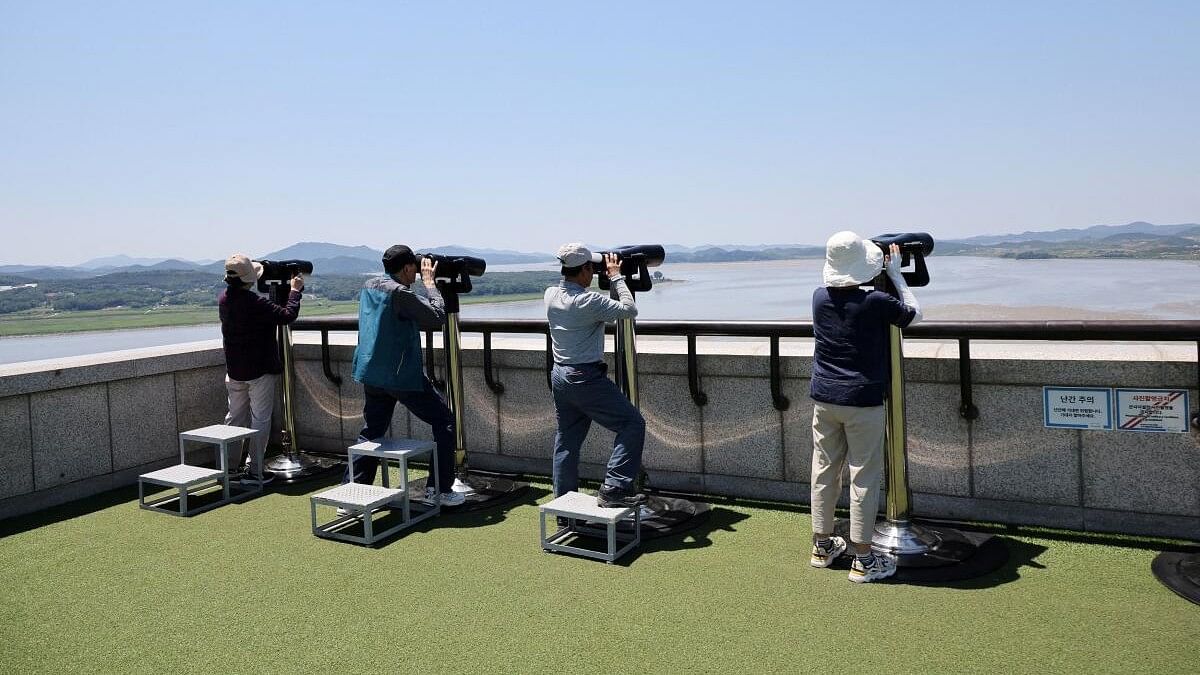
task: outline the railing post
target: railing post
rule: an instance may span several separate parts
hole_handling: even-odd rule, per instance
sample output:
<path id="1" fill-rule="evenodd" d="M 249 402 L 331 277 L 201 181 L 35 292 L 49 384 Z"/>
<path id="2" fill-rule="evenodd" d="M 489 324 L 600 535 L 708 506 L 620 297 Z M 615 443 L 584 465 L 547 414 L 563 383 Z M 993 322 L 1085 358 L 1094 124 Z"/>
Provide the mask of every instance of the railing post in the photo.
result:
<path id="1" fill-rule="evenodd" d="M 330 357 L 329 333 L 328 329 L 321 329 L 321 348 L 323 372 L 326 378 L 340 388 L 343 379 L 332 371 Z"/>
<path id="2" fill-rule="evenodd" d="M 787 410 L 790 405 L 790 401 L 782 392 L 782 378 L 780 357 L 779 350 L 779 335 L 770 335 L 770 382 L 772 402 L 776 410 L 783 411 Z"/>
<path id="3" fill-rule="evenodd" d="M 689 390 L 695 405 L 700 406 L 706 405 L 708 401 L 708 397 L 700 388 L 696 334 L 687 334 L 688 350 L 688 357 L 687 361 Z"/>
<path id="4" fill-rule="evenodd" d="M 491 340 L 491 332 L 485 330 L 483 333 L 483 365 L 486 384 L 492 392 L 498 395 L 502 395 L 505 390 L 503 384 L 497 381 L 493 372 L 493 356 Z"/>
<path id="5" fill-rule="evenodd" d="M 433 330 L 428 330 L 425 335 L 426 339 L 426 354 L 425 363 L 427 376 L 434 386 L 438 389 L 445 390 L 445 382 L 437 379 L 434 363 L 433 334 Z"/>
<path id="6" fill-rule="evenodd" d="M 959 338 L 959 368 L 960 390 L 960 416 L 968 420 L 973 420 L 979 418 L 979 412 L 973 401 L 970 347 L 970 342 L 968 338 Z"/>
<path id="7" fill-rule="evenodd" d="M 1198 393 L 1200 393 L 1200 341 L 1197 341 L 1197 383 Z M 1191 422 L 1194 429 L 1195 428 L 1200 429 L 1200 408 L 1192 416 Z"/>

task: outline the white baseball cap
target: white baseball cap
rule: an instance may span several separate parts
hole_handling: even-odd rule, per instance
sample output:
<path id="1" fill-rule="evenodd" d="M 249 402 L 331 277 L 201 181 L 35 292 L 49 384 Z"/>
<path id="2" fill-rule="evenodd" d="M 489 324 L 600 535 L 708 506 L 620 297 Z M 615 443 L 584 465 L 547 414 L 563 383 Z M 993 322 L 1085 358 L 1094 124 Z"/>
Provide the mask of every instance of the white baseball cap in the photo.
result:
<path id="1" fill-rule="evenodd" d="M 556 256 L 564 267 L 572 268 L 582 266 L 585 262 L 602 263 L 602 257 L 598 254 L 592 252 L 581 243 L 569 243 L 561 246 L 557 251 Z"/>
<path id="2" fill-rule="evenodd" d="M 883 265 L 883 251 L 873 242 L 865 241 L 852 231 L 841 231 L 831 236 L 827 242 L 826 262 L 823 271 L 824 285 L 828 287 L 849 287 L 868 283 L 878 275 Z"/>

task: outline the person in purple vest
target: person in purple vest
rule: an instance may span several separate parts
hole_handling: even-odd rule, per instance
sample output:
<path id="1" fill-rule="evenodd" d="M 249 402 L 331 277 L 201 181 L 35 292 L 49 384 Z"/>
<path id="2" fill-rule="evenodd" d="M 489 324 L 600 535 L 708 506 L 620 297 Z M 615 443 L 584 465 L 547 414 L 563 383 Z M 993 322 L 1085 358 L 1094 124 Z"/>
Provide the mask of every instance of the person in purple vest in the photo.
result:
<path id="1" fill-rule="evenodd" d="M 382 259 L 385 275 L 369 279 L 360 293 L 359 338 L 353 361 L 353 379 L 365 386 L 364 425 L 358 441 L 374 441 L 386 435 L 397 402 L 401 403 L 416 417 L 430 425 L 437 447 L 439 485 L 428 485 L 424 499 L 427 503 L 453 507 L 464 503 L 466 497 L 453 491 L 455 439 L 455 420 L 445 401 L 424 374 L 419 332 L 440 328 L 446 317 L 444 302 L 434 282 L 435 267 L 429 258 L 418 259 L 409 246 L 395 245 L 386 250 Z M 379 461 L 373 456 L 355 459 L 353 476 L 348 470 L 343 482 L 373 484 Z M 424 294 L 415 293 L 411 287 L 418 277 L 418 270 L 425 290 Z"/>
<path id="2" fill-rule="evenodd" d="M 225 380 L 228 397 L 228 411 L 224 424 L 253 428 L 260 433 L 253 439 L 254 451 L 248 452 L 245 465 L 237 458 L 227 458 L 229 465 L 242 472 L 241 483 L 257 483 L 261 474 L 265 483 L 273 479 L 273 474 L 263 474 L 259 461 L 269 436 L 278 377 L 282 368 L 276 336 L 278 326 L 289 324 L 298 317 L 304 283 L 302 276 L 296 275 L 290 282 L 291 289 L 285 305 L 280 305 L 255 292 L 254 287 L 263 272 L 262 265 L 239 253 L 229 256 L 225 266 L 225 280 L 227 287 L 219 296 L 218 303 L 227 373 Z"/>
<path id="3" fill-rule="evenodd" d="M 859 584 L 889 577 L 896 572 L 895 560 L 871 550 L 883 470 L 886 418 L 884 400 L 889 382 L 889 325 L 908 327 L 921 319 L 919 304 L 901 274 L 899 248 L 893 244 L 887 257 L 876 243 L 864 240 L 851 231 L 836 232 L 828 241 L 822 286 L 813 291 L 812 307 L 815 344 L 810 394 L 813 401 L 813 453 L 811 479 L 811 503 L 813 542 L 810 565 L 825 569 L 849 547 L 844 538 L 833 535 L 834 513 L 841 490 L 841 477 L 847 462 L 850 468 L 850 546 L 854 555 L 848 579 Z M 883 268 L 899 295 L 861 288 L 877 277 Z"/>

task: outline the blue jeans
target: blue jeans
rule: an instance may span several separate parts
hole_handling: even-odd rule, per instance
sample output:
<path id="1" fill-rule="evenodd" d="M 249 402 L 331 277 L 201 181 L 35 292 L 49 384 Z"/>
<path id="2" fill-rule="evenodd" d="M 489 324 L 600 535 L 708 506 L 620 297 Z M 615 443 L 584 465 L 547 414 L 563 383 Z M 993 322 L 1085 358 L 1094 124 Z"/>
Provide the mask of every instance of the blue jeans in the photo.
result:
<path id="1" fill-rule="evenodd" d="M 439 477 L 439 492 L 451 492 L 454 478 L 455 444 L 455 424 L 453 416 L 442 397 L 433 387 L 427 377 L 423 377 L 423 389 L 419 391 L 398 391 L 365 385 L 364 426 L 359 435 L 358 441 L 374 441 L 386 435 L 397 402 L 401 403 L 416 417 L 431 425 L 437 448 L 436 452 Z M 343 482 L 373 484 L 379 460 L 374 457 L 362 456 L 356 458 L 353 465 L 355 473 L 351 476 L 348 468 Z"/>
<path id="2" fill-rule="evenodd" d="M 613 451 L 607 466 L 605 485 L 631 490 L 640 471 L 645 435 L 645 421 L 641 414 L 615 384 L 606 376 L 607 366 L 603 363 L 592 364 L 556 365 L 552 368 L 551 379 L 557 422 L 553 463 L 553 477 L 555 496 L 579 489 L 578 467 L 581 448 L 593 420 L 616 434 Z"/>

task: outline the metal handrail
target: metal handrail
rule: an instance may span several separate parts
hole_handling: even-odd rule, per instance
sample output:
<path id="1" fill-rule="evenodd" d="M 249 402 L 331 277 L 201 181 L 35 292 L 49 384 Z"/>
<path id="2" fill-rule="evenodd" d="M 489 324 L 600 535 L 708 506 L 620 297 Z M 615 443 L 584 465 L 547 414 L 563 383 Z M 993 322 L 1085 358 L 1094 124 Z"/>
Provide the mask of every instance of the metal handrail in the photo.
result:
<path id="1" fill-rule="evenodd" d="M 979 412 L 973 402 L 970 348 L 970 340 L 1067 341 L 1195 342 L 1197 346 L 1197 382 L 1200 389 L 1200 320 L 1115 321 L 1105 320 L 1052 320 L 1045 321 L 926 321 L 904 330 L 907 338 L 957 340 L 959 349 L 960 395 L 960 415 L 966 419 L 977 419 Z M 689 389 L 695 405 L 704 406 L 708 399 L 700 387 L 696 336 L 768 338 L 770 342 L 770 388 L 773 406 L 784 411 L 790 403 L 782 391 L 782 373 L 778 342 L 780 338 L 813 338 L 813 327 L 811 321 L 742 321 L 642 320 L 637 325 L 640 335 L 686 337 L 688 344 L 688 373 Z M 552 363 L 549 353 L 549 331 L 546 321 L 538 319 L 476 319 L 460 320 L 461 331 L 483 333 L 485 378 L 494 392 L 501 394 L 503 389 L 492 373 L 491 334 L 545 334 L 547 342 L 547 384 Z M 331 331 L 357 331 L 357 317 L 328 317 L 324 318 L 301 318 L 292 324 L 292 331 L 320 331 L 322 335 L 322 360 L 326 376 L 340 385 L 330 368 L 327 333 Z M 1200 428 L 1200 412 L 1192 416 L 1192 425 Z M 431 334 L 427 334 L 426 349 L 432 349 Z M 608 325 L 605 332 L 615 334 L 615 326 Z"/>

